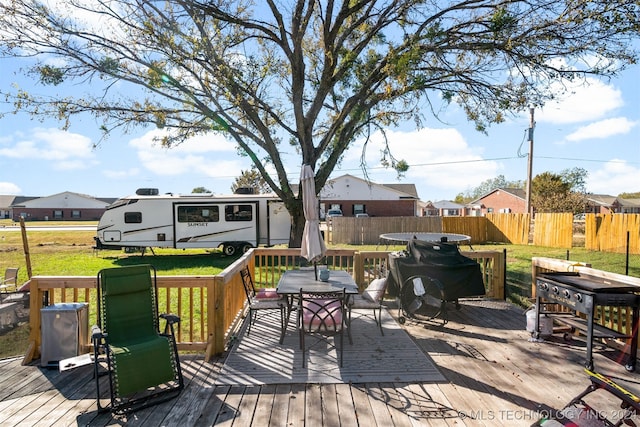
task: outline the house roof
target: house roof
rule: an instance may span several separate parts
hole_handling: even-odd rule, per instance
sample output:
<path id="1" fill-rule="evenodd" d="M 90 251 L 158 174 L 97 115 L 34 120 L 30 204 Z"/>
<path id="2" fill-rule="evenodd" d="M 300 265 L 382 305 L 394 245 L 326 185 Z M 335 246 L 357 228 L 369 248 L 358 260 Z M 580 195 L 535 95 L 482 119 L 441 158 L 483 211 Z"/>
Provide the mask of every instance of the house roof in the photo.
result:
<path id="1" fill-rule="evenodd" d="M 380 184 L 382 185 L 389 188 L 405 193 L 411 196 L 411 197 L 418 198 L 417 190 L 415 186 L 415 184 L 401 183 L 393 183 L 389 184 Z"/>
<path id="2" fill-rule="evenodd" d="M 508 188 L 496 188 L 493 190 L 470 202 L 469 204 L 474 204 L 485 198 L 491 194 L 496 193 L 494 192 L 502 191 L 520 199 L 525 200 L 526 196 L 526 193 L 524 189 L 506 187 Z"/>
<path id="3" fill-rule="evenodd" d="M 14 198 L 10 206 L 15 206 L 24 204 L 26 202 L 40 198 L 41 197 L 35 196 L 14 196 Z"/>
<path id="4" fill-rule="evenodd" d="M 0 195 L 0 207 L 4 208 L 8 207 L 12 205 L 16 196 L 12 195 Z"/>
<path id="5" fill-rule="evenodd" d="M 610 207 L 611 206 L 615 203 L 618 198 L 614 196 L 609 195 L 597 194 L 591 194 L 587 195 L 587 201 L 593 203 L 597 205 Z"/>
<path id="6" fill-rule="evenodd" d="M 440 200 L 442 201 L 437 201 L 432 203 L 432 207 L 439 209 L 459 209 L 464 208 L 464 206 L 454 202 L 445 200 Z"/>
<path id="7" fill-rule="evenodd" d="M 346 174 L 330 179 L 326 182 L 325 187 L 321 191 L 322 194 L 328 188 L 332 187 L 332 183 L 344 182 L 343 181 L 352 179 L 365 184 L 370 187 L 374 187 L 382 191 L 390 192 L 396 193 L 399 199 L 418 199 L 417 191 L 415 185 L 416 184 L 404 184 L 400 183 L 380 184 L 358 177 L 349 174 Z"/>
<path id="8" fill-rule="evenodd" d="M 0 207 L 13 207 L 22 206 L 26 203 L 40 199 L 48 199 L 55 198 L 62 195 L 72 195 L 86 199 L 99 201 L 108 204 L 114 203 L 118 198 L 95 197 L 84 194 L 66 191 L 47 196 L 24 196 L 4 195 L 0 195 Z"/>

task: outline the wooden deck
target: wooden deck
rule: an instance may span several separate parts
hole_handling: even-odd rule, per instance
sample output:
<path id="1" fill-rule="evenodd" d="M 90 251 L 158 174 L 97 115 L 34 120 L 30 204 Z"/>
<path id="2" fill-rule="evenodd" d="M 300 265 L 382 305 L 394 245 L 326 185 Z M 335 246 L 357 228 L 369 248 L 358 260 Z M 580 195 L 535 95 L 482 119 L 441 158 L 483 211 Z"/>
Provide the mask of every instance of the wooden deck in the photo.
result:
<path id="1" fill-rule="evenodd" d="M 64 373 L 40 368 L 37 364 L 22 367 L 19 360 L 0 361 L 0 425 L 51 426 L 84 425 L 205 426 L 210 425 L 307 426 L 474 426 L 479 425 L 529 426 L 549 409 L 560 409 L 589 384 L 583 369 L 585 350 L 582 338 L 567 342 L 560 336 L 555 336 L 542 343 L 528 341 L 523 310 L 500 301 L 470 300 L 463 302 L 461 310 L 450 312 L 450 321 L 444 326 L 438 324 L 407 322 L 404 326 L 420 347 L 430 355 L 447 381 L 442 383 L 290 384 L 255 386 L 215 386 L 214 381 L 224 362 L 221 357 L 208 364 L 201 355 L 182 355 L 182 362 L 187 386 L 178 399 L 119 418 L 97 413 L 91 368 L 85 367 Z M 640 374 L 627 372 L 615 359 L 621 356 L 619 352 L 597 345 L 595 353 L 596 370 L 611 377 L 636 393 L 640 390 Z M 593 406 L 612 419 L 620 416 L 619 404 L 608 393 L 599 391 Z"/>

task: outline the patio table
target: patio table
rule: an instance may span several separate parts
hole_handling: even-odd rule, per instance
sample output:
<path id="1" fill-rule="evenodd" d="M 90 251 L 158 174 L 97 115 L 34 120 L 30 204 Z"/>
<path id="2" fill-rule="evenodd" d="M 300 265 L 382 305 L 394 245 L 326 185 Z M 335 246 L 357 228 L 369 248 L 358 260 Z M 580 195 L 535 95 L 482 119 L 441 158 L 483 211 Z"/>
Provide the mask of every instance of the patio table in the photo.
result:
<path id="1" fill-rule="evenodd" d="M 325 282 L 316 279 L 314 269 L 300 269 L 298 270 L 288 270 L 283 273 L 277 285 L 276 292 L 287 300 L 287 306 L 286 319 L 283 323 L 280 340 L 280 344 L 283 342 L 287 327 L 289 322 L 294 300 L 301 290 L 304 292 L 322 292 L 341 291 L 344 289 L 347 296 L 354 295 L 359 293 L 357 284 L 351 275 L 347 271 L 341 270 L 331 270 L 329 280 Z"/>

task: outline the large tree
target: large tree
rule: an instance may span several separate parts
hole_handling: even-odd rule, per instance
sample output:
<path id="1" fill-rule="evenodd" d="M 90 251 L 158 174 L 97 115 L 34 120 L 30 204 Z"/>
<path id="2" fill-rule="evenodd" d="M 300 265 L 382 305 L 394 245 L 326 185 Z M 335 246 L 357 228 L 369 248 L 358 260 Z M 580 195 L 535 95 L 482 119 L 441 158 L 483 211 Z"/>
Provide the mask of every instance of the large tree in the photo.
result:
<path id="1" fill-rule="evenodd" d="M 247 170 L 242 170 L 240 176 L 235 178 L 234 182 L 231 187 L 231 191 L 235 193 L 239 188 L 250 188 L 256 193 L 262 194 L 269 193 L 271 189 L 264 179 L 264 178 L 256 168 L 252 167 L 251 169 Z"/>
<path id="2" fill-rule="evenodd" d="M 506 113 L 519 111 L 530 105 L 539 105 L 559 94 L 554 83 L 596 75 L 611 76 L 637 58 L 629 46 L 638 33 L 638 0 L 300 0 L 282 1 L 220 0 L 198 1 L 170 0 L 60 0 L 53 2 L 26 0 L 0 0 L 0 51 L 3 55 L 31 57 L 29 74 L 46 84 L 59 85 L 59 93 L 29 93 L 6 85 L 2 93 L 19 110 L 61 119 L 66 127 L 74 116 L 89 113 L 99 118 L 103 132 L 149 123 L 168 130 L 162 142 L 169 146 L 201 133 L 224 132 L 248 156 L 272 189 L 281 197 L 292 216 L 292 245 L 299 244 L 304 222 L 300 195 L 294 193 L 281 153 L 294 150 L 300 164 L 310 164 L 316 172 L 316 188 L 319 192 L 351 143 L 378 130 L 384 131 L 409 118 L 420 126 L 425 114 L 437 114 L 442 101 L 458 103 L 481 132 L 490 124 L 503 121 Z M 394 160 L 391 146 L 381 154 L 387 164 L 406 170 L 406 162 Z M 84 96 L 71 96 L 68 88 L 79 83 L 87 86 Z"/>
<path id="3" fill-rule="evenodd" d="M 532 181 L 532 204 L 536 212 L 565 212 L 580 213 L 585 211 L 586 197 L 585 182 L 588 172 L 582 168 L 564 169 L 561 173 L 545 172 L 535 176 Z"/>

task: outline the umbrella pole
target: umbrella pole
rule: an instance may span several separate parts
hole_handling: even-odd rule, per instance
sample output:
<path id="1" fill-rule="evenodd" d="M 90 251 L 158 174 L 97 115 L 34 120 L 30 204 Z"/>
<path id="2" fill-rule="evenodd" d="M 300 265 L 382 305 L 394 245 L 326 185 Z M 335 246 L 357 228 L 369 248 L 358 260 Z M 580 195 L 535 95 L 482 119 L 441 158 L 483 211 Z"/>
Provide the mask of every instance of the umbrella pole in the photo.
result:
<path id="1" fill-rule="evenodd" d="M 318 262 L 314 261 L 314 266 L 315 278 L 316 282 L 318 280 L 318 276 L 317 263 Z"/>

